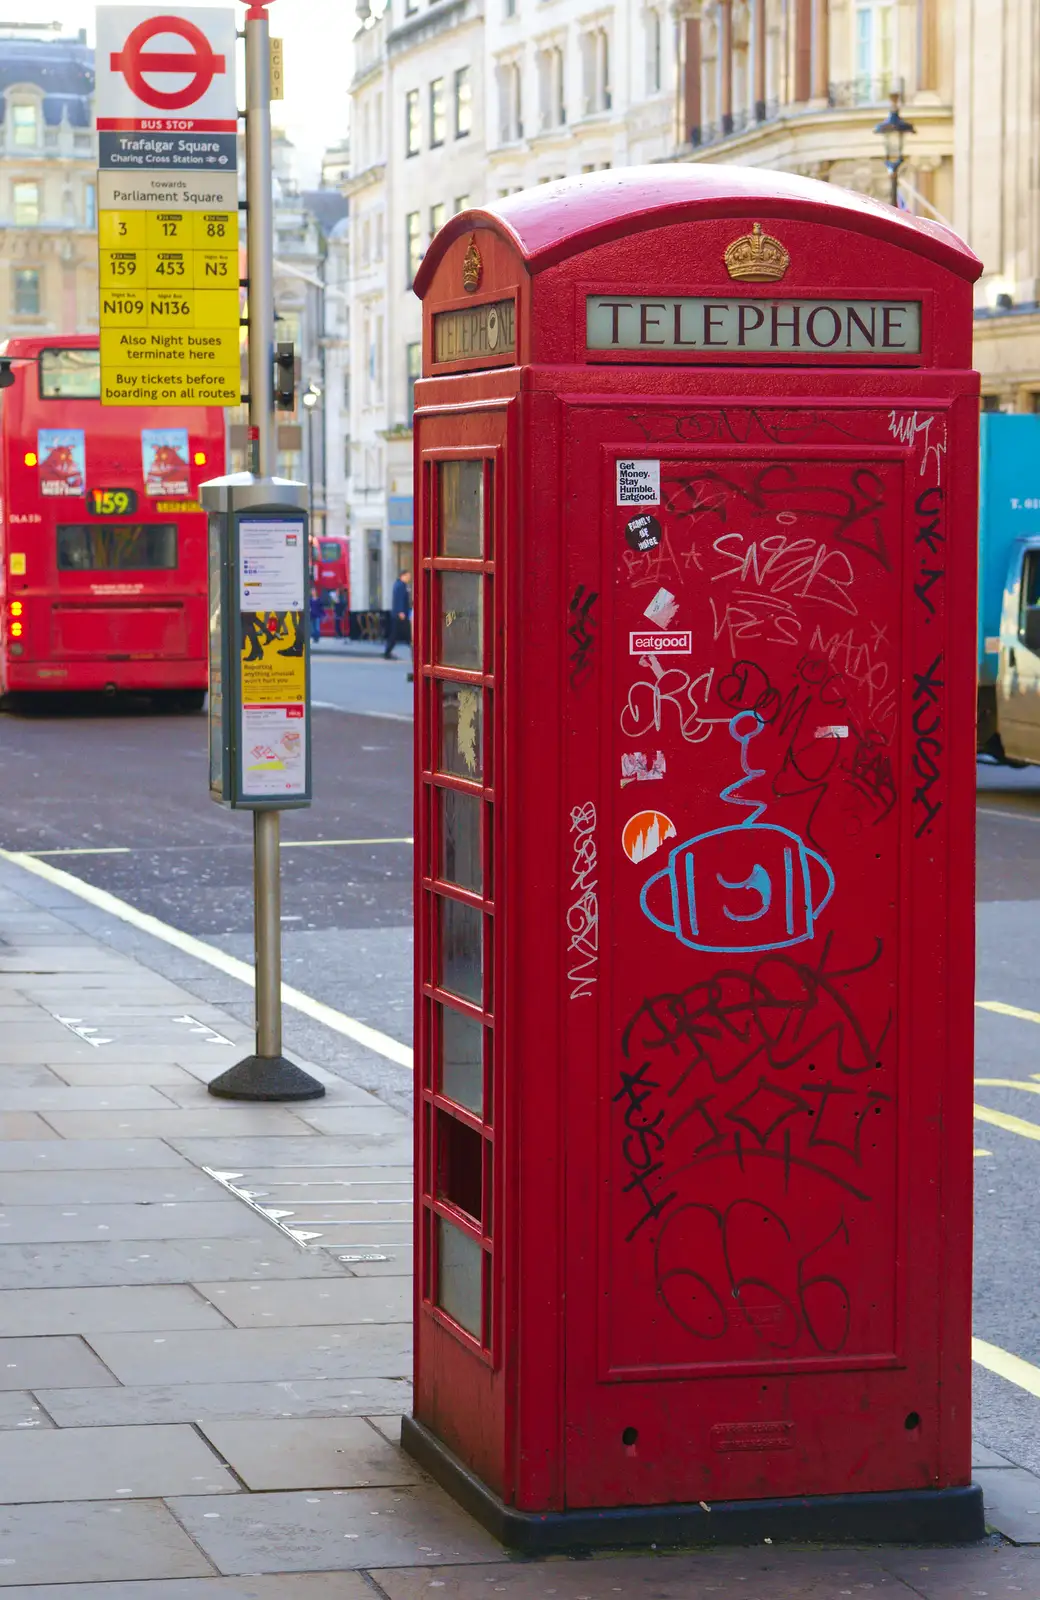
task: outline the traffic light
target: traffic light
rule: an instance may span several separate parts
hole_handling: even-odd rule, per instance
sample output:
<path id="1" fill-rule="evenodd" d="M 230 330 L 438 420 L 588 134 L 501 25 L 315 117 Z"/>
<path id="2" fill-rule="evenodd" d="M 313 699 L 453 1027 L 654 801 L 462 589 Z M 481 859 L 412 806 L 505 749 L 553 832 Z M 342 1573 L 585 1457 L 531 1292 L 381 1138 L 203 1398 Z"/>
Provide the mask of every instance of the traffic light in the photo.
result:
<path id="1" fill-rule="evenodd" d="M 275 401 L 276 409 L 291 412 L 295 410 L 295 358 L 294 345 L 290 343 L 277 343 L 275 357 Z"/>

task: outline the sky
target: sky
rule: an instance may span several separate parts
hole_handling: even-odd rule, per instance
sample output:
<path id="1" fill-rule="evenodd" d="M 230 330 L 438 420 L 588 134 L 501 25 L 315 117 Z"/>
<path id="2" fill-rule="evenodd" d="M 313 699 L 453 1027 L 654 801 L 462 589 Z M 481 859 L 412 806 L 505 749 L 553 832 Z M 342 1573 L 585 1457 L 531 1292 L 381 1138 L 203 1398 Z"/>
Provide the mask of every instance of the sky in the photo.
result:
<path id="1" fill-rule="evenodd" d="M 352 71 L 351 38 L 356 27 L 351 0 L 274 0 L 269 9 L 272 35 L 284 40 L 285 100 L 272 106 L 274 124 L 283 126 L 300 153 L 300 180 L 306 187 L 317 182 L 323 149 L 345 137 L 348 129 L 346 88 Z M 36 23 L 60 22 L 67 33 L 86 28 L 89 42 L 93 44 L 95 5 L 80 0 L 0 0 L 0 26 L 15 19 Z M 206 0 L 190 0 L 191 6 L 210 9 Z M 244 18 L 245 6 L 238 0 L 233 8 Z M 169 10 L 178 10 L 177 0 L 170 0 Z M 156 12 L 166 9 L 156 2 Z"/>

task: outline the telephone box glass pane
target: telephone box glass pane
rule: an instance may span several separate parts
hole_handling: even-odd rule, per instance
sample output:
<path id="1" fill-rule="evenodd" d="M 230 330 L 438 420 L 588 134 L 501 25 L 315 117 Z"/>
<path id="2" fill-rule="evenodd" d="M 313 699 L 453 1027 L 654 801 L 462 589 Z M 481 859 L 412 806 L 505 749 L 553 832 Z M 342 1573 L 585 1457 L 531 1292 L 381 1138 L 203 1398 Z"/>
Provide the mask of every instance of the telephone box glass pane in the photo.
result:
<path id="1" fill-rule="evenodd" d="M 483 554 L 483 462 L 479 460 L 440 462 L 439 467 L 439 554 L 446 557 L 481 559 Z"/>
<path id="2" fill-rule="evenodd" d="M 441 665 L 477 671 L 483 670 L 483 636 L 482 577 L 479 573 L 444 571 L 439 574 L 440 596 L 437 663 Z"/>
<path id="3" fill-rule="evenodd" d="M 445 1006 L 439 1006 L 441 1062 L 440 1092 L 457 1104 L 483 1117 L 483 1029 L 480 1023 Z"/>
<path id="4" fill-rule="evenodd" d="M 456 900 L 444 897 L 439 899 L 440 911 L 440 984 L 444 988 L 479 1005 L 483 1003 L 483 914 L 473 907 Z"/>
<path id="5" fill-rule="evenodd" d="M 481 851 L 481 821 L 482 801 L 475 796 L 440 787 L 437 791 L 439 798 L 441 847 L 440 878 L 477 893 L 482 892 Z"/>
<path id="6" fill-rule="evenodd" d="M 482 707 L 483 697 L 481 689 L 441 681 L 439 685 L 440 701 L 440 748 L 437 764 L 438 770 L 475 781 L 483 779 Z"/>
<path id="7" fill-rule="evenodd" d="M 482 1250 L 479 1244 L 445 1219 L 437 1216 L 438 1245 L 438 1275 L 436 1304 L 477 1339 L 481 1339 L 483 1326 L 482 1305 Z"/>

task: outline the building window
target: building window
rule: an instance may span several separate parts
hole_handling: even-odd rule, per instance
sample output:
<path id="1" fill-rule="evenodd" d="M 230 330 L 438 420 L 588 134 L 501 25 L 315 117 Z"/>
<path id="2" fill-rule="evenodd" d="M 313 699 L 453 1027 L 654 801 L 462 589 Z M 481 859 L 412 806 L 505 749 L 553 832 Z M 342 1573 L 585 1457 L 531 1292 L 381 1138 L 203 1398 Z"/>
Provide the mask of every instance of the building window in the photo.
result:
<path id="1" fill-rule="evenodd" d="M 443 77 L 430 81 L 429 90 L 430 140 L 431 148 L 444 144 L 446 128 L 445 81 Z"/>
<path id="2" fill-rule="evenodd" d="M 35 105 L 22 103 L 12 106 L 12 141 L 17 148 L 36 148 L 39 144 L 39 111 Z"/>
<path id="3" fill-rule="evenodd" d="M 16 226 L 30 226 L 40 223 L 40 208 L 39 185 L 35 182 L 26 181 L 13 183 L 13 200 L 14 222 Z"/>
<path id="4" fill-rule="evenodd" d="M 405 216 L 406 240 L 406 285 L 410 290 L 423 256 L 421 237 L 421 216 L 419 211 L 412 211 Z"/>
<path id="5" fill-rule="evenodd" d="M 406 345 L 407 416 L 410 422 L 414 412 L 414 397 L 416 380 L 421 376 L 421 343 L 417 342 Z"/>
<path id="6" fill-rule="evenodd" d="M 564 56 L 562 46 L 553 45 L 539 51 L 536 57 L 539 89 L 539 111 L 540 127 L 542 131 L 562 126 L 567 122 L 564 95 Z"/>
<path id="7" fill-rule="evenodd" d="M 15 269 L 13 287 L 14 314 L 18 316 L 36 316 L 40 314 L 41 307 L 40 288 L 40 274 L 38 269 Z"/>
<path id="8" fill-rule="evenodd" d="M 646 47 L 646 92 L 650 95 L 660 92 L 662 85 L 662 40 L 663 30 L 661 13 L 656 10 L 648 10 L 645 17 Z"/>
<path id="9" fill-rule="evenodd" d="M 96 188 L 94 184 L 89 183 L 84 186 L 84 224 L 89 230 L 97 229 Z"/>
<path id="10" fill-rule="evenodd" d="M 896 86 L 894 77 L 895 57 L 895 6 L 890 3 L 858 5 L 855 17 L 855 52 L 856 98 L 862 103 L 881 102 Z"/>
<path id="11" fill-rule="evenodd" d="M 472 89 L 470 68 L 466 66 L 456 70 L 454 77 L 454 130 L 455 138 L 467 137 L 472 129 Z"/>
<path id="12" fill-rule="evenodd" d="M 420 116 L 419 89 L 414 89 L 407 92 L 405 98 L 405 123 L 406 143 L 405 152 L 408 157 L 418 154 L 420 149 Z"/>
<path id="13" fill-rule="evenodd" d="M 499 114 L 499 129 L 500 143 L 511 143 L 523 138 L 522 102 L 521 97 L 521 70 L 518 62 L 512 61 L 498 65 Z"/>
<path id="14" fill-rule="evenodd" d="M 445 203 L 438 203 L 430 206 L 430 236 L 431 242 L 447 219 L 447 208 Z"/>
<path id="15" fill-rule="evenodd" d="M 345 480 L 350 480 L 352 472 L 352 441 L 349 435 L 344 439 L 343 460 L 343 474 Z"/>
<path id="16" fill-rule="evenodd" d="M 349 413 L 351 403 L 351 380 L 349 371 L 344 373 L 343 380 L 343 409 Z"/>
<path id="17" fill-rule="evenodd" d="M 517 0 L 504 0 L 504 15 L 506 19 L 512 18 L 517 15 Z"/>
<path id="18" fill-rule="evenodd" d="M 594 115 L 611 110 L 612 96 L 610 82 L 610 57 L 609 36 L 605 28 L 598 27 L 587 31 L 581 37 L 581 49 L 584 115 Z"/>
<path id="19" fill-rule="evenodd" d="M 456 196 L 453 203 L 453 214 L 457 214 L 470 208 L 470 197 L 467 193 L 466 195 Z"/>
<path id="20" fill-rule="evenodd" d="M 405 6 L 404 8 L 406 17 L 414 15 L 418 12 L 419 8 L 417 0 L 405 0 Z"/>

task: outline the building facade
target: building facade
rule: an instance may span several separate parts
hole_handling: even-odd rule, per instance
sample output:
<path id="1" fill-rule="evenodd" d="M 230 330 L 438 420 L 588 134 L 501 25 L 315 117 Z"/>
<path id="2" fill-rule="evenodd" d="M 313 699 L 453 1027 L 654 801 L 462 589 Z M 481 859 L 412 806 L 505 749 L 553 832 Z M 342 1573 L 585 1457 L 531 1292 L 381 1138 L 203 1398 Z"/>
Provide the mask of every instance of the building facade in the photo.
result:
<path id="1" fill-rule="evenodd" d="M 96 200 L 96 156 L 93 116 L 93 54 L 81 33 L 76 39 L 0 34 L 0 337 L 97 331 L 98 323 Z"/>

